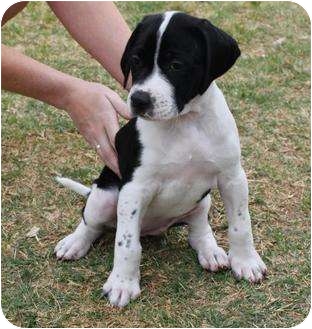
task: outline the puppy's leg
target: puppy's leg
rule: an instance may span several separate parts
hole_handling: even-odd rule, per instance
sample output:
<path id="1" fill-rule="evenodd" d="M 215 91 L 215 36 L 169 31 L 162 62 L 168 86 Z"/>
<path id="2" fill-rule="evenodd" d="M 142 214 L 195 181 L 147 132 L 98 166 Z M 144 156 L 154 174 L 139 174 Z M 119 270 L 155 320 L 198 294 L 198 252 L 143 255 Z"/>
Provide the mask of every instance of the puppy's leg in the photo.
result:
<path id="1" fill-rule="evenodd" d="M 203 268 L 213 272 L 226 268 L 229 266 L 228 258 L 224 250 L 218 246 L 207 218 L 209 209 L 211 205 L 211 199 L 209 195 L 201 201 L 198 207 L 194 213 L 186 220 L 189 225 L 189 242 L 193 249 L 197 250 L 198 258 L 199 262 Z"/>
<path id="2" fill-rule="evenodd" d="M 112 226 L 116 218 L 117 201 L 118 197 L 118 191 L 117 187 L 112 187 L 108 189 L 104 189 L 97 187 L 97 184 L 93 184 L 92 189 L 83 212 L 83 218 L 74 232 L 60 241 L 55 248 L 56 258 L 64 260 L 69 260 L 78 259 L 85 256 L 93 242 L 102 234 L 105 226 Z"/>
<path id="3" fill-rule="evenodd" d="M 258 282 L 262 280 L 266 273 L 266 266 L 258 254 L 254 247 L 253 240 L 250 217 L 248 207 L 248 185 L 245 173 L 240 164 L 237 168 L 233 168 L 230 172 L 221 175 L 218 179 L 218 184 L 222 198 L 223 199 L 229 223 L 229 242 L 230 244 L 229 257 L 232 270 L 236 278 L 241 279 L 243 278 L 251 282 Z"/>
<path id="4" fill-rule="evenodd" d="M 141 256 L 141 249 L 140 238 L 141 222 L 142 218 L 145 214 L 146 209 L 151 200 L 153 194 L 150 187 L 148 188 L 141 187 L 132 182 L 125 185 L 120 192 L 118 201 L 117 212 L 117 229 L 116 233 L 113 270 L 103 287 L 103 294 L 108 296 L 111 304 L 121 307 L 126 305 L 132 299 L 136 298 L 140 293 L 139 279 L 140 275 L 139 267 Z"/>

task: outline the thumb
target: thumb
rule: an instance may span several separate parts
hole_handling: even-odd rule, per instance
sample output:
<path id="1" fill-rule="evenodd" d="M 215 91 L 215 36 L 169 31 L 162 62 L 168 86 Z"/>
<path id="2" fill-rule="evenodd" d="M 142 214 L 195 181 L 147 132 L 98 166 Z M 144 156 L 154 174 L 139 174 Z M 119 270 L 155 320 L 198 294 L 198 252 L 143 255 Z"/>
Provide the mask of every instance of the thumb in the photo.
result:
<path id="1" fill-rule="evenodd" d="M 131 119 L 132 117 L 132 116 L 127 105 L 117 94 L 113 93 L 110 94 L 106 96 L 114 108 L 120 115 L 126 119 Z"/>

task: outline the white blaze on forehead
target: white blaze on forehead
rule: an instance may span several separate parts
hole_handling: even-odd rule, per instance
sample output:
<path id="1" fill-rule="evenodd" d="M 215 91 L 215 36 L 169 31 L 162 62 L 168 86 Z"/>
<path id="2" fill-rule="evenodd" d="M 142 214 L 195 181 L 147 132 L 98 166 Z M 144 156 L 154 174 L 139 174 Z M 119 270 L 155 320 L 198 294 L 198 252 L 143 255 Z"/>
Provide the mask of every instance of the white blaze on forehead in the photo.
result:
<path id="1" fill-rule="evenodd" d="M 161 24 L 157 33 L 157 39 L 156 50 L 155 54 L 154 63 L 155 67 L 157 67 L 157 60 L 161 42 L 163 34 L 167 27 L 173 15 L 177 13 L 176 11 L 169 11 L 164 13 L 164 18 Z"/>

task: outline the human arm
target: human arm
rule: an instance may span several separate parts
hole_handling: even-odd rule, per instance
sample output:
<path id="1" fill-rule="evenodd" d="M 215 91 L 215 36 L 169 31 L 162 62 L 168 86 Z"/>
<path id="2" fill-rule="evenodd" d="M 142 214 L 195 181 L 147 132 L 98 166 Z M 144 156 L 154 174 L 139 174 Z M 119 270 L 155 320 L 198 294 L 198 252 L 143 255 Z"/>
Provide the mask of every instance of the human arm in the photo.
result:
<path id="1" fill-rule="evenodd" d="M 43 101 L 51 105 L 64 110 L 70 115 L 78 129 L 93 148 L 97 145 L 101 146 L 97 151 L 104 161 L 110 167 L 117 173 L 119 173 L 116 155 L 114 149 L 114 142 L 115 134 L 119 128 L 117 115 L 116 111 L 126 118 L 129 117 L 126 106 L 116 93 L 106 87 L 99 84 L 85 81 L 71 76 L 56 70 L 44 64 L 38 62 L 24 55 L 12 48 L 2 45 L 2 88 L 14 92 Z"/>
<path id="2" fill-rule="evenodd" d="M 105 1 L 77 1 L 54 1 L 48 3 L 55 14 L 76 41 L 102 65 L 122 86 L 123 84 L 123 75 L 120 66 L 120 61 L 127 42 L 130 37 L 131 32 L 127 24 L 122 16 L 113 2 Z"/>

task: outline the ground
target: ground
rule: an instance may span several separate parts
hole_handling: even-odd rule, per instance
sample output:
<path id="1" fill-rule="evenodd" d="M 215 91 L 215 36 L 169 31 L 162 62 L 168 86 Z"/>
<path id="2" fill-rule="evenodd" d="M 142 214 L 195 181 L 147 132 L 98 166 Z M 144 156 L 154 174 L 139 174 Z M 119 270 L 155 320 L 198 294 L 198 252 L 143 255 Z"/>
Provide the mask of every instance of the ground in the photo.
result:
<path id="1" fill-rule="evenodd" d="M 112 268 L 114 233 L 109 231 L 85 258 L 76 262 L 57 262 L 53 254 L 53 248 L 60 239 L 73 230 L 79 217 L 84 199 L 56 185 L 53 177 L 59 173 L 89 184 L 97 175 L 102 165 L 99 159 L 77 132 L 66 113 L 39 102 L 6 92 L 2 92 L 2 308 L 6 318 L 17 326 L 30 327 L 282 327 L 289 327 L 301 323 L 309 312 L 310 296 L 310 23 L 307 13 L 297 4 L 286 2 L 223 2 L 173 2 L 128 2 L 117 4 L 132 29 L 144 14 L 174 9 L 207 18 L 234 36 L 239 42 L 242 54 L 236 65 L 218 83 L 224 92 L 237 123 L 241 138 L 243 163 L 249 180 L 251 213 L 256 246 L 268 267 L 269 277 L 258 286 L 236 281 L 229 271 L 213 274 L 204 271 L 198 264 L 195 252 L 188 246 L 185 228 L 174 228 L 161 237 L 143 240 L 143 256 L 141 270 L 142 293 L 138 300 L 121 310 L 110 306 L 107 301 L 100 298 L 100 289 Z M 80 48 L 57 21 L 45 3 L 31 3 L 23 12 L 3 28 L 2 35 L 4 43 L 15 47 L 29 55 L 60 70 L 85 79 L 100 82 L 113 88 L 125 99 L 126 94 L 93 59 Z M 218 193 L 214 192 L 214 202 L 210 215 L 212 226 L 221 245 L 227 250 L 227 224 Z M 34 226 L 40 229 L 37 238 L 25 236 Z"/>

